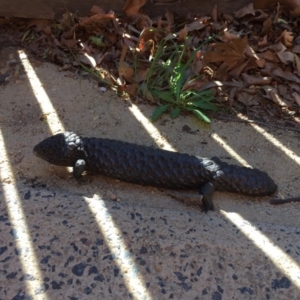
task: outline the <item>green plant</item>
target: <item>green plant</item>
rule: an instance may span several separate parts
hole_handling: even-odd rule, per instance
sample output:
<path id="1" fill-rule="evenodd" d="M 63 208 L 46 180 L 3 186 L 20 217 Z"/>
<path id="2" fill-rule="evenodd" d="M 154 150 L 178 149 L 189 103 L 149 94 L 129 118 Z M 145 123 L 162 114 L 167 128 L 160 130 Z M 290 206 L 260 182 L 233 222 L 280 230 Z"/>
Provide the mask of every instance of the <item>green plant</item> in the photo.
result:
<path id="1" fill-rule="evenodd" d="M 164 39 L 158 45 L 151 65 L 148 70 L 145 82 L 141 89 L 144 96 L 149 98 L 149 93 L 154 98 L 159 100 L 160 104 L 153 112 L 151 118 L 153 122 L 169 110 L 171 118 L 176 118 L 183 111 L 188 111 L 193 113 L 199 118 L 208 123 L 212 122 L 203 112 L 203 110 L 217 110 L 217 107 L 211 102 L 214 98 L 212 90 L 201 91 L 185 89 L 187 85 L 191 86 L 192 82 L 200 78 L 192 75 L 191 64 L 197 53 L 201 48 L 203 44 L 189 54 L 187 48 L 184 44 L 180 45 L 172 41 L 171 42 Z"/>

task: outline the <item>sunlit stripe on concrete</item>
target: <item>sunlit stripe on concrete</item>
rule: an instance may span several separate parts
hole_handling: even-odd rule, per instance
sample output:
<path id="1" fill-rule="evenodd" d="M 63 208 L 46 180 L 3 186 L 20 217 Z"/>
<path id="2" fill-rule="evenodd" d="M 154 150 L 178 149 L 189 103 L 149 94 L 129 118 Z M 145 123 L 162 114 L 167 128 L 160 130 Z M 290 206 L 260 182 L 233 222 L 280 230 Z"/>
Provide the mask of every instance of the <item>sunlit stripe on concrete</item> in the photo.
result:
<path id="1" fill-rule="evenodd" d="M 47 116 L 47 121 L 50 130 L 53 134 L 59 132 L 65 132 L 64 127 L 59 118 L 54 107 L 53 106 L 42 84 L 32 66 L 25 52 L 20 50 L 18 52 L 22 65 L 23 65 L 30 83 L 33 93 L 40 107 L 43 114 Z"/>
<path id="2" fill-rule="evenodd" d="M 21 201 L 16 187 L 15 180 L 9 161 L 4 140 L 1 129 L 0 130 L 0 151 L 2 160 L 0 166 L 0 174 L 1 186 L 3 190 L 10 221 L 15 232 L 14 236 L 16 245 L 19 250 L 19 257 L 23 273 L 24 274 L 28 274 L 32 276 L 33 280 L 25 280 L 27 291 L 34 299 L 48 299 L 46 292 L 43 289 L 43 278 L 39 269 L 39 264 L 36 258 L 30 235 L 26 221 L 26 217 L 24 214 Z"/>
<path id="3" fill-rule="evenodd" d="M 256 124 L 254 123 L 249 123 L 253 128 L 263 136 L 277 148 L 281 151 L 292 160 L 300 166 L 300 157 L 298 156 L 292 151 L 287 147 L 284 145 L 277 139 L 274 136 L 267 132 L 267 131 Z M 239 114 L 238 117 L 241 119 L 246 120 L 246 119 L 243 115 Z"/>
<path id="4" fill-rule="evenodd" d="M 165 137 L 163 137 L 159 131 L 143 114 L 137 106 L 132 103 L 131 107 L 129 107 L 130 112 L 131 112 L 136 119 L 145 129 L 156 144 L 161 148 L 166 149 L 164 150 L 176 151 L 176 149 L 167 141 Z"/>
<path id="5" fill-rule="evenodd" d="M 103 200 L 102 200 L 96 195 L 92 198 L 84 197 L 85 200 L 94 216 L 97 223 L 104 237 L 106 244 L 114 256 L 114 260 L 117 264 L 120 269 L 123 276 L 124 283 L 127 287 L 128 291 L 132 293 L 134 299 L 144 300 L 148 300 L 152 299 L 151 295 L 147 290 L 140 274 L 138 268 L 127 247 L 123 242 L 122 232 L 118 229 L 113 220 L 110 213 L 107 208 Z"/>
<path id="6" fill-rule="evenodd" d="M 43 115 L 47 116 L 47 124 L 52 134 L 60 133 L 65 131 L 65 128 L 60 120 L 56 111 L 52 104 L 52 103 L 45 90 L 43 87 L 43 85 L 36 74 L 25 52 L 21 50 L 18 51 L 20 59 L 25 70 L 32 89 L 32 91 L 39 105 Z M 72 168 L 67 167 L 68 172 L 72 172 Z"/>
<path id="7" fill-rule="evenodd" d="M 235 159 L 242 165 L 246 167 L 251 167 L 251 165 L 238 154 L 237 153 L 237 152 L 232 149 L 218 134 L 214 133 L 211 136 L 220 146 L 225 149 L 227 153 Z"/>
<path id="8" fill-rule="evenodd" d="M 269 257 L 276 266 L 279 269 L 291 280 L 294 285 L 300 288 L 300 268 L 296 262 L 288 255 L 271 241 L 269 238 L 264 235 L 253 225 L 236 213 L 228 213 L 224 211 L 220 212 L 231 222 L 249 239 L 268 257 Z"/>

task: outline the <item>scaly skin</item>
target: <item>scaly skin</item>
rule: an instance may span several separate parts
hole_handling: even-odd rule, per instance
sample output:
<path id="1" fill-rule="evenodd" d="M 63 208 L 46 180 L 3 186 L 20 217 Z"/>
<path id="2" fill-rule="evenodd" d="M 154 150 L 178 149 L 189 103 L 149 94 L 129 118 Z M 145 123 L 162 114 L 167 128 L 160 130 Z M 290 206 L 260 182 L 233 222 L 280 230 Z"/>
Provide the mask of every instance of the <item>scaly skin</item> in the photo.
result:
<path id="1" fill-rule="evenodd" d="M 272 194 L 277 190 L 277 186 L 271 178 L 264 172 L 259 170 L 227 164 L 214 157 L 210 159 L 143 146 L 114 140 L 98 138 L 82 138 L 71 131 L 49 137 L 34 147 L 34 154 L 52 164 L 63 166 L 72 166 L 75 179 L 79 179 L 84 171 L 98 173 L 124 181 L 145 185 L 156 186 L 173 189 L 198 189 L 203 196 L 204 210 L 213 210 L 212 194 L 216 190 L 233 192 L 256 196 L 263 196 Z"/>

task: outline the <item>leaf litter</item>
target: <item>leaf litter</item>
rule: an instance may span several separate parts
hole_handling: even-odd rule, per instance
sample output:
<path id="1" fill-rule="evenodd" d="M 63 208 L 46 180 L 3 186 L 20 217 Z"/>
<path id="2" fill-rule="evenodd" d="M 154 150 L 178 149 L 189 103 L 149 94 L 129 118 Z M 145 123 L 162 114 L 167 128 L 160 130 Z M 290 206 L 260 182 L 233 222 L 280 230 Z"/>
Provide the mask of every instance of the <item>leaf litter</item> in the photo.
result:
<path id="1" fill-rule="evenodd" d="M 173 119 L 181 113 L 191 112 L 205 122 L 211 122 L 207 115 L 213 115 L 216 110 L 221 109 L 244 113 L 249 119 L 258 118 L 267 120 L 271 117 L 293 120 L 299 126 L 300 104 L 300 40 L 299 31 L 300 1 L 282 0 L 279 5 L 276 1 L 265 0 L 255 1 L 230 15 L 219 12 L 217 6 L 213 6 L 211 14 L 178 16 L 168 9 L 163 16 L 152 18 L 142 13 L 141 9 L 147 0 L 128 0 L 123 8 L 124 14 L 118 16 L 112 11 L 104 11 L 101 7 L 93 5 L 88 16 L 80 17 L 67 10 L 60 20 L 49 20 L 33 19 L 29 20 L 0 18 L 0 27 L 17 29 L 15 33 L 20 42 L 42 60 L 49 60 L 60 65 L 62 70 L 87 73 L 95 76 L 101 81 L 113 87 L 122 95 L 126 95 L 135 101 L 145 101 L 157 106 L 151 120 L 155 120 L 168 111 Z"/>

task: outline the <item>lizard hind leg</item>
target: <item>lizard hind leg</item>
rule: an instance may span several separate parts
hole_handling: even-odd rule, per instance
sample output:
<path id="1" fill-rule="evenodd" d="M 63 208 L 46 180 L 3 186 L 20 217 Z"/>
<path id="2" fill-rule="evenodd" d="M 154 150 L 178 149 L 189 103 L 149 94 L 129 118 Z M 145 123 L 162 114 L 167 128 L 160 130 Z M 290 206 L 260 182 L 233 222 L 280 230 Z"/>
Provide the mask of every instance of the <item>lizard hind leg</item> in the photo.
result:
<path id="1" fill-rule="evenodd" d="M 210 210 L 214 211 L 214 204 L 213 206 L 212 196 L 215 190 L 215 186 L 214 186 L 213 182 L 206 182 L 200 189 L 200 194 L 204 197 L 202 198 L 203 206 L 203 210 L 206 212 Z"/>

